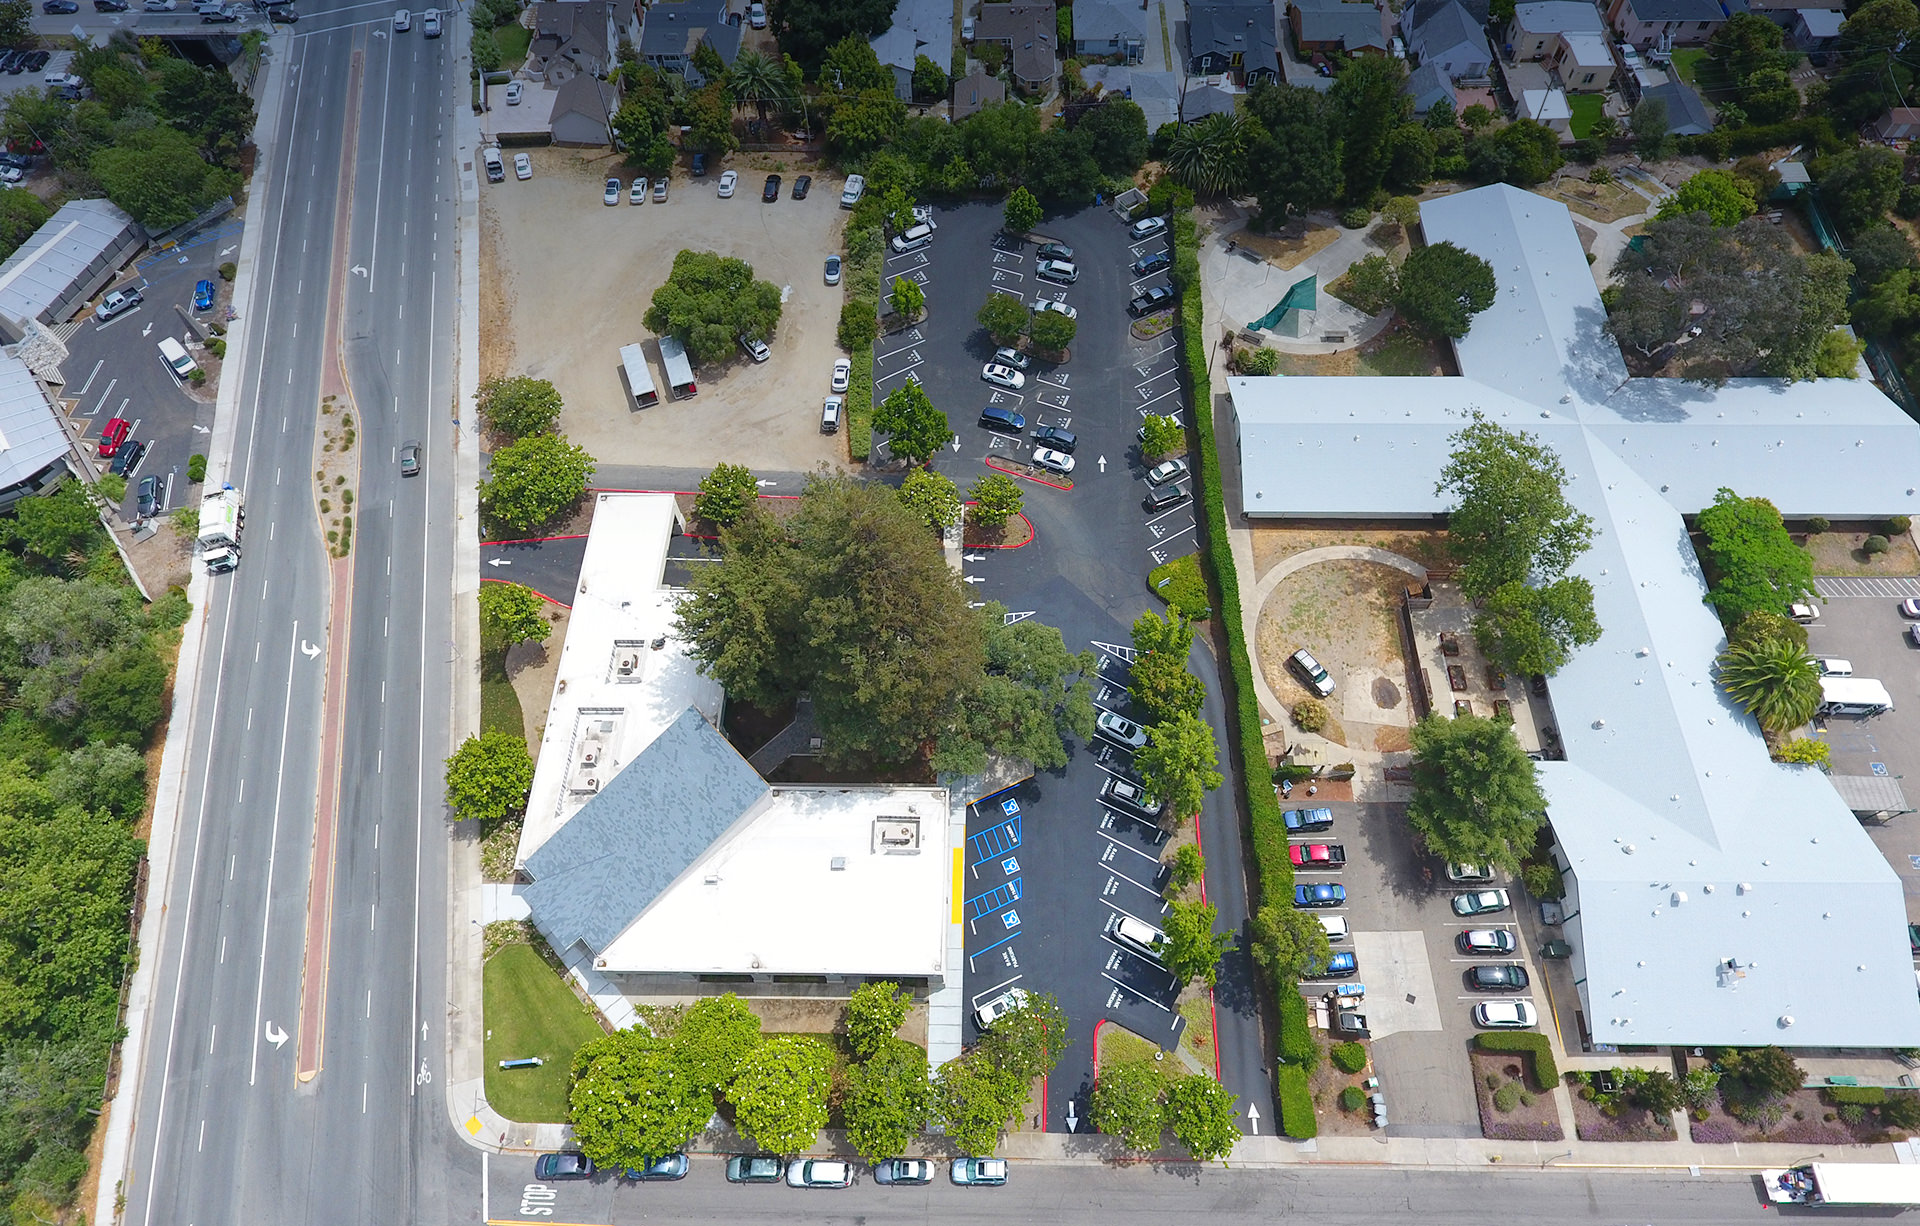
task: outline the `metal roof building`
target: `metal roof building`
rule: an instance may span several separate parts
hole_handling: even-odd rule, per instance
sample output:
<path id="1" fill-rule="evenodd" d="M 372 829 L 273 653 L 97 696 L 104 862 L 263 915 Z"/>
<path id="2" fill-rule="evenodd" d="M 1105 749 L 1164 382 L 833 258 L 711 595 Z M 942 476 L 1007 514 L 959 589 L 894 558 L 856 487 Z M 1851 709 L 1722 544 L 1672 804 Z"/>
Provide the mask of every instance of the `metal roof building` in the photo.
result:
<path id="1" fill-rule="evenodd" d="M 1711 665 L 1725 642 L 1682 518 L 1706 506 L 1721 485 L 1772 499 L 1784 514 L 1860 518 L 1915 511 L 1920 429 L 1865 382 L 1738 380 L 1718 391 L 1670 379 L 1630 379 L 1616 344 L 1600 329 L 1605 315 L 1565 205 L 1499 184 L 1423 204 L 1427 240 L 1453 242 L 1491 263 L 1499 294 L 1456 348 L 1461 378 L 1230 378 L 1246 513 L 1251 516 L 1434 517 L 1447 509 L 1434 488 L 1453 434 L 1471 411 L 1539 437 L 1567 466 L 1569 498 L 1595 521 L 1596 541 L 1573 569 L 1592 583 L 1602 639 L 1576 654 L 1551 683 L 1566 759 L 1538 765 L 1567 884 L 1566 920 L 1584 1012 L 1596 1043 L 1626 1045 L 1698 1044 L 1881 1047 L 1920 1044 L 1920 1001 L 1914 996 L 1901 881 L 1820 771 L 1772 763 L 1757 725 L 1715 685 Z"/>
<path id="2" fill-rule="evenodd" d="M 109 282 L 146 240 L 146 233 L 130 216 L 106 199 L 88 199 L 67 202 L 0 266 L 0 316 L 8 321 L 58 323 L 68 319 Z M 9 322 L 7 340 L 18 341 L 17 329 Z"/>
<path id="3" fill-rule="evenodd" d="M 0 510 L 4 510 L 21 498 L 57 487 L 72 473 L 66 462 L 71 442 L 61 418 L 26 362 L 11 352 L 0 353 Z"/>

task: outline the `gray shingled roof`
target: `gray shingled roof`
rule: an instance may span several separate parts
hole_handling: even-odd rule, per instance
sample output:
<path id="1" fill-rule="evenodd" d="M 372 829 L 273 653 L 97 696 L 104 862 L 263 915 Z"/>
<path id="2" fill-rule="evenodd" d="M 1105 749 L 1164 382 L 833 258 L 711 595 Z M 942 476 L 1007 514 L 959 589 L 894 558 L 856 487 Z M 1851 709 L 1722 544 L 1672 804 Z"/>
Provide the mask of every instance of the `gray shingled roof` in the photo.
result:
<path id="1" fill-rule="evenodd" d="M 1139 6 L 1117 0 L 1079 0 L 1073 7 L 1073 33 L 1076 41 L 1095 42 L 1103 45 L 1117 38 L 1123 41 L 1145 41 L 1145 31 Z"/>
<path id="2" fill-rule="evenodd" d="M 1407 27 L 1409 47 L 1424 61 L 1436 57 L 1445 57 L 1457 48 L 1464 48 L 1463 54 L 1469 59 L 1483 64 L 1491 59 L 1486 37 L 1481 27 L 1457 0 L 1422 12 L 1422 21 Z"/>
<path id="3" fill-rule="evenodd" d="M 1266 2 L 1248 4 L 1243 0 L 1195 0 L 1189 7 L 1188 36 L 1190 59 L 1211 53 L 1229 57 L 1236 52 L 1242 54 L 1245 72 L 1279 72 L 1276 18 L 1273 4 Z M 1371 17 L 1375 26 L 1379 23 L 1378 13 L 1369 6 L 1358 6 Z"/>
<path id="4" fill-rule="evenodd" d="M 1653 23 L 1666 22 L 1721 22 L 1725 16 L 1717 0 L 1629 0 L 1629 8 L 1633 16 L 1643 22 Z"/>
<path id="5" fill-rule="evenodd" d="M 1665 83 L 1644 91 L 1643 98 L 1658 98 L 1666 103 L 1669 134 L 1676 135 L 1701 135 L 1713 129 L 1713 120 L 1700 96 L 1691 87 L 1676 79 L 1671 79 Z"/>
<path id="6" fill-rule="evenodd" d="M 727 830 L 768 793 L 768 786 L 696 709 L 688 709 L 529 858 L 524 868 L 534 881 L 522 891 L 537 924 L 556 949 L 565 950 L 578 940 L 597 953 L 622 932 Z"/>
<path id="7" fill-rule="evenodd" d="M 742 45 L 743 28 L 726 22 L 724 9 L 714 0 L 659 0 L 644 12 L 640 46 L 636 49 L 642 57 L 666 57 L 691 56 L 700 34 L 711 44 L 728 66 L 732 65 Z"/>

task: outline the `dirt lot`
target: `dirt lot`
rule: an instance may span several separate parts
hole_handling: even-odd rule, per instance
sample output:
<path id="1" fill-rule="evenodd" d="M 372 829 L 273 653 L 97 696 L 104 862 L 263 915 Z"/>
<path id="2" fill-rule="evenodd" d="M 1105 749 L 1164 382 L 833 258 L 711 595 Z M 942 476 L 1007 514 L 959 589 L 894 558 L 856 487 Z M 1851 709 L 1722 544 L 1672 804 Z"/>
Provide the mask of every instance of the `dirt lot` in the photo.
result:
<path id="1" fill-rule="evenodd" d="M 823 284 L 822 261 L 837 248 L 847 214 L 837 207 L 842 180 L 792 156 L 759 154 L 729 158 L 698 182 L 676 169 L 668 202 L 605 207 L 600 194 L 605 177 L 630 180 L 632 173 L 607 151 L 531 149 L 534 179 L 484 185 L 482 197 L 482 375 L 524 374 L 551 380 L 564 398 L 563 429 L 602 463 L 706 468 L 723 461 L 791 471 L 846 463 L 845 437 L 819 434 L 820 407 L 839 348 L 835 339 L 843 289 Z M 701 393 L 685 401 L 670 398 L 653 344 L 647 354 L 662 400 L 647 410 L 631 411 L 619 370 L 618 348 L 649 337 L 641 318 L 682 248 L 707 249 L 749 261 L 757 277 L 789 289 L 782 322 L 771 342 L 773 359 L 757 366 L 744 358 L 696 371 Z M 718 173 L 729 166 L 740 171 L 739 189 L 731 201 L 715 198 Z M 781 200 L 762 205 L 759 186 L 768 170 L 783 174 Z M 805 202 L 788 198 L 797 173 L 814 173 L 816 183 Z"/>
<path id="2" fill-rule="evenodd" d="M 1354 747 L 1384 752 L 1406 749 L 1411 716 L 1394 610 L 1408 579 L 1403 572 L 1371 562 L 1333 561 L 1305 568 L 1278 583 L 1260 611 L 1255 634 L 1257 661 L 1274 693 L 1290 706 L 1310 695 L 1284 664 L 1295 648 L 1305 645 L 1336 678 L 1339 686 L 1327 705 L 1332 718 L 1320 733 L 1328 739 Z"/>

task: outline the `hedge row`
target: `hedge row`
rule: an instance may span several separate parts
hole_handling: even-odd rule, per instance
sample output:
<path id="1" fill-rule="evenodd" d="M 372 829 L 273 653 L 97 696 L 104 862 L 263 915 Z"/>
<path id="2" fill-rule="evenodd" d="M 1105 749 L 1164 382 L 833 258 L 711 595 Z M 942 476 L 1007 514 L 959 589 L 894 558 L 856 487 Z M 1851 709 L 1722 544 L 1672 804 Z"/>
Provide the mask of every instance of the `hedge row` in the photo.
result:
<path id="1" fill-rule="evenodd" d="M 1278 1005 L 1279 1023 L 1278 1054 L 1283 1061 L 1310 1069 L 1318 1062 L 1319 1046 L 1312 1032 L 1308 1002 L 1295 990 L 1280 992 Z"/>
<path id="2" fill-rule="evenodd" d="M 846 255 L 843 268 L 843 283 L 849 300 L 866 300 L 878 304 L 881 294 L 883 236 L 878 222 L 866 224 L 850 223 L 843 239 Z M 872 444 L 873 376 L 873 345 L 867 344 L 851 354 L 850 383 L 843 414 L 846 425 L 850 458 L 856 461 L 868 460 Z M 856 241 L 870 230 L 872 239 Z"/>
<path id="3" fill-rule="evenodd" d="M 1504 1033 L 1494 1032 L 1482 1032 L 1475 1037 L 1475 1045 L 1483 1051 L 1525 1053 L 1530 1055 L 1536 1088 L 1544 1093 L 1558 1084 L 1559 1076 L 1550 1040 L 1544 1034 L 1523 1032 Z"/>
<path id="4" fill-rule="evenodd" d="M 1878 1105 L 1887 1101 L 1887 1092 L 1883 1087 L 1861 1086 L 1834 1086 L 1825 1088 L 1824 1093 L 1831 1102 L 1837 1105 L 1845 1104 Z"/>
<path id="5" fill-rule="evenodd" d="M 1836 133 L 1830 119 L 1824 116 L 1811 116 L 1775 124 L 1728 129 L 1718 128 L 1705 134 L 1679 139 L 1678 146 L 1682 152 L 1704 156 L 1717 161 L 1734 156 L 1744 156 L 1779 147 L 1794 145 L 1809 146 L 1816 154 L 1836 152 L 1847 144 Z"/>
<path id="6" fill-rule="evenodd" d="M 1281 1129 L 1286 1136 L 1298 1139 L 1309 1139 L 1317 1136 L 1317 1124 L 1306 1069 L 1296 1065 L 1282 1065 L 1277 1069 L 1275 1082 Z"/>

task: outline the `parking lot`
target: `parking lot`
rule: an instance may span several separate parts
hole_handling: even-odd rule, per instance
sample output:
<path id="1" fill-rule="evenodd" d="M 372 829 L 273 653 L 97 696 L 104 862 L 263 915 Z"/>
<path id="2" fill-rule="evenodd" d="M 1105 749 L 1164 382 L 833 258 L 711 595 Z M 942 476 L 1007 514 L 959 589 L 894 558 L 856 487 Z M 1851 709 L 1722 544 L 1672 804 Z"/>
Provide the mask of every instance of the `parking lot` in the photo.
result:
<path id="1" fill-rule="evenodd" d="M 666 202 L 603 204 L 603 184 L 609 176 L 630 184 L 633 172 L 608 153 L 541 147 L 530 151 L 534 178 L 482 185 L 483 376 L 521 374 L 552 380 L 566 404 L 560 425 L 604 465 L 674 465 L 705 470 L 722 461 L 798 472 L 847 462 L 845 435 L 821 435 L 818 424 L 834 361 L 842 287 L 824 285 L 823 260 L 837 251 L 847 214 L 837 206 L 843 180 L 786 156 L 749 155 L 783 174 L 780 200 L 761 203 L 763 171 L 749 168 L 747 156 L 715 161 L 704 179 L 690 179 L 684 163 L 674 169 Z M 723 364 L 697 370 L 699 393 L 683 400 L 672 397 L 643 316 L 681 249 L 705 250 L 748 261 L 758 278 L 782 287 L 786 302 L 767 363 L 755 364 L 741 355 Z M 660 399 L 651 409 L 632 409 L 620 374 L 620 347 L 642 341 Z M 731 166 L 740 169 L 740 187 L 732 199 L 717 199 L 719 174 Z M 801 172 L 815 175 L 807 200 L 791 200 L 794 177 Z"/>

